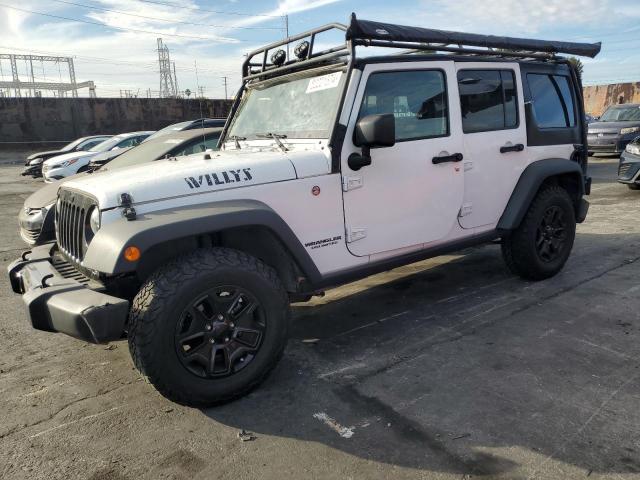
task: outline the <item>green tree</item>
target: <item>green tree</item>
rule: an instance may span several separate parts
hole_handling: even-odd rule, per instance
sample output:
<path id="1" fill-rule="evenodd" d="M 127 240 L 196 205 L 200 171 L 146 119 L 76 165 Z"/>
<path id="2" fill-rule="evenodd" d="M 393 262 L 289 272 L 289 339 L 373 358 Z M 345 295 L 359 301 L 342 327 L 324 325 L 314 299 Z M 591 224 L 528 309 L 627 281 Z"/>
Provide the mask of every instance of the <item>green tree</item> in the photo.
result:
<path id="1" fill-rule="evenodd" d="M 567 60 L 573 65 L 579 77 L 582 78 L 584 66 L 581 60 L 575 57 L 571 57 Z"/>

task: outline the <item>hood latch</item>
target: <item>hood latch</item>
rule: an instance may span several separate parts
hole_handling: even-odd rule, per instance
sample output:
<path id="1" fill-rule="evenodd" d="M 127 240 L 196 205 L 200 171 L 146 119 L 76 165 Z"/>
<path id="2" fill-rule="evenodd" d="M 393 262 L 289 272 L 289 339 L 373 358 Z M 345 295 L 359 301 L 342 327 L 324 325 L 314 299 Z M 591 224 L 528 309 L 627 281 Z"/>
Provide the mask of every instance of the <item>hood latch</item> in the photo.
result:
<path id="1" fill-rule="evenodd" d="M 137 214 L 135 210 L 132 206 L 132 200 L 131 196 L 127 193 L 120 193 L 120 205 L 123 209 L 123 216 L 129 221 L 135 220 L 137 218 Z"/>

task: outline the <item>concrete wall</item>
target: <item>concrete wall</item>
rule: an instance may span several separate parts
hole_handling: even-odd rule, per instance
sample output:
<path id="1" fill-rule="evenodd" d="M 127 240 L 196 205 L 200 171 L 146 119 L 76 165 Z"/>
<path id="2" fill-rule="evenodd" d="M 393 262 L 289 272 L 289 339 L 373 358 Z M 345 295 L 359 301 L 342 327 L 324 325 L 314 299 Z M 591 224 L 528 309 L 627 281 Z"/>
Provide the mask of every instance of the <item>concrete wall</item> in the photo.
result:
<path id="1" fill-rule="evenodd" d="M 640 103 L 640 82 L 634 82 L 632 83 L 623 83 L 584 87 L 584 91 L 585 111 L 590 114 L 599 116 L 605 111 L 607 107 L 613 104 L 624 103 Z"/>
<path id="2" fill-rule="evenodd" d="M 171 99 L 77 98 L 0 98 L 0 145 L 10 142 L 20 143 L 31 142 L 37 143 L 69 141 L 82 136 L 96 134 L 113 134 L 141 130 L 157 130 L 171 123 L 203 117 L 226 118 L 232 101 L 222 100 Z"/>

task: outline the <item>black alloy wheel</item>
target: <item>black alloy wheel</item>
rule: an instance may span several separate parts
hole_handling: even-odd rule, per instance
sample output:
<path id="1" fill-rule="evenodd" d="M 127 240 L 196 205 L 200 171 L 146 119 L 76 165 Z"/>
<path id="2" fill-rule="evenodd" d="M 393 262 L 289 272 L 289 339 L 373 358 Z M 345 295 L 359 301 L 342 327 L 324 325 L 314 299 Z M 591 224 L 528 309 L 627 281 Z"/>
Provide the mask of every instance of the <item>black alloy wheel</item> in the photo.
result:
<path id="1" fill-rule="evenodd" d="M 254 358 L 261 345 L 266 329 L 266 316 L 258 300 L 247 291 L 237 286 L 228 285 L 212 289 L 199 296 L 188 305 L 181 314 L 180 321 L 176 323 L 175 342 L 176 352 L 183 366 L 191 373 L 202 378 L 215 378 L 229 376 L 245 368 Z"/>
<path id="2" fill-rule="evenodd" d="M 555 260 L 563 253 L 566 236 L 566 223 L 563 209 L 558 206 L 553 205 L 546 210 L 536 231 L 536 250 L 539 257 L 543 262 L 551 262 Z"/>

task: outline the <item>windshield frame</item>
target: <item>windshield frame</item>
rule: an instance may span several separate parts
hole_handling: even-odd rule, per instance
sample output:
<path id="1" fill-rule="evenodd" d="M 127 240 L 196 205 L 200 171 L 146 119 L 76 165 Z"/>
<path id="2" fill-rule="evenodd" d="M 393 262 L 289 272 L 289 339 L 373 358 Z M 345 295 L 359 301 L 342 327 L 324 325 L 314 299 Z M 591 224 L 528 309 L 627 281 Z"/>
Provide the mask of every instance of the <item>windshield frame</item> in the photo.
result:
<path id="1" fill-rule="evenodd" d="M 335 110 L 327 126 L 326 135 L 318 136 L 302 137 L 296 136 L 284 137 L 290 140 L 301 140 L 306 141 L 320 138 L 330 140 L 333 136 L 339 118 L 340 118 L 345 96 L 350 81 L 351 71 L 351 67 L 349 63 L 339 63 L 298 71 L 259 81 L 249 81 L 244 84 L 239 91 L 240 95 L 232 109 L 232 116 L 229 121 L 220 138 L 219 146 L 225 145 L 231 141 L 229 137 L 236 134 L 233 130 L 237 120 L 250 96 L 250 92 L 257 87 L 267 85 L 267 88 L 277 85 L 307 78 L 316 77 L 333 73 L 342 72 L 343 75 L 338 86 Z M 265 131 L 259 133 L 271 133 L 280 134 L 284 132 L 272 132 L 269 128 L 269 126 L 265 126 Z M 248 140 L 265 140 L 254 134 L 249 137 Z"/>

